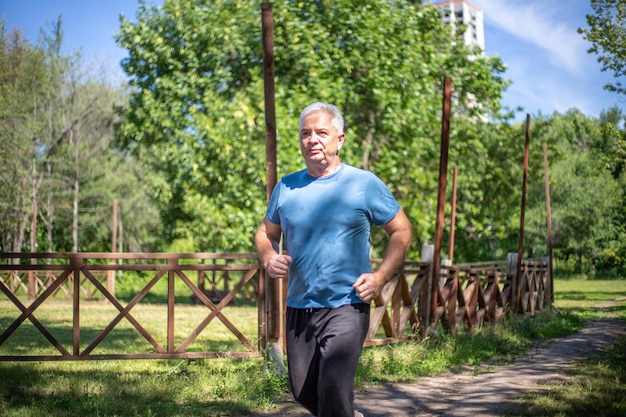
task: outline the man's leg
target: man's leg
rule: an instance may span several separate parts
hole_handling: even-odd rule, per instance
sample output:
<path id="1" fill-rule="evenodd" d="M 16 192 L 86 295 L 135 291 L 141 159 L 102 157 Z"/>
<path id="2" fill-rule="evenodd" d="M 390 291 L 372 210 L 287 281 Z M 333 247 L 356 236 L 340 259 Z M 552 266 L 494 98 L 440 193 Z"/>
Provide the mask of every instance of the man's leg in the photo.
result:
<path id="1" fill-rule="evenodd" d="M 337 309 L 328 310 L 327 314 L 316 322 L 316 332 L 320 350 L 318 387 L 319 405 L 317 417 L 354 417 L 354 381 L 364 340 L 369 326 L 370 308 L 369 304 L 358 304 L 356 305 L 347 305 Z"/>
<path id="2" fill-rule="evenodd" d="M 318 396 L 317 391 L 319 368 L 319 352 L 317 339 L 310 324 L 315 311 L 321 310 L 287 308 L 286 317 L 286 335 L 288 370 L 290 387 L 295 400 L 315 416 L 318 416 Z"/>

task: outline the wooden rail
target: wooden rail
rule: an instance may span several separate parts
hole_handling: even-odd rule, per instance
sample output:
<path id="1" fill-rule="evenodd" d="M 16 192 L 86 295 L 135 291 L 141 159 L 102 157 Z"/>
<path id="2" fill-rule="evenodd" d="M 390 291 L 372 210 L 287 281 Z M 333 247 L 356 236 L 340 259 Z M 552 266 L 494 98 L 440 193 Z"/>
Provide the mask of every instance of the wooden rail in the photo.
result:
<path id="1" fill-rule="evenodd" d="M 120 359 L 160 359 L 231 357 L 244 357 L 259 356 L 266 343 L 265 327 L 264 276 L 257 263 L 255 254 L 218 254 L 208 253 L 186 254 L 142 253 L 80 253 L 30 254 L 2 253 L 0 258 L 11 262 L 0 265 L 0 290 L 21 313 L 4 329 L 0 328 L 0 347 L 10 338 L 25 320 L 29 320 L 57 351 L 57 355 L 0 355 L 0 360 L 11 361 L 85 360 Z M 54 302 L 52 295 L 65 287 L 72 301 L 72 337 L 71 346 L 66 346 L 58 341 L 52 331 L 36 318 L 37 310 L 45 303 Z M 166 309 L 167 323 L 167 338 L 165 346 L 134 316 L 133 310 L 160 280 L 166 280 L 167 296 L 162 308 Z M 114 319 L 91 341 L 82 344 L 81 336 L 86 330 L 81 320 L 81 305 L 86 294 L 84 290 L 85 286 L 93 286 L 118 312 Z M 235 326 L 224 312 L 225 307 L 235 299 L 236 295 L 252 282 L 258 290 L 258 336 L 256 345 Z M 122 320 L 127 321 L 149 343 L 150 351 L 142 353 L 94 354 L 95 350 Z M 175 342 L 176 329 L 175 312 L 180 303 L 176 303 L 176 284 L 181 282 L 201 305 L 205 305 L 204 318 L 177 346 Z M 215 318 L 235 336 L 242 346 L 243 350 L 226 352 L 188 351 L 188 347 L 207 327 Z M 124 271 L 152 275 L 129 302 L 124 304 L 102 281 L 102 276 L 110 276 L 107 271 Z M 202 276 L 208 271 L 226 271 L 240 274 L 241 278 L 230 291 L 224 293 L 219 302 L 214 303 L 207 295 L 190 277 L 191 272 Z M 29 304 L 15 293 L 27 288 L 19 271 L 26 273 L 32 283 L 33 276 L 46 276 L 45 280 L 34 278 L 40 287 Z M 111 262 L 125 259 L 125 265 Z M 220 263 L 205 263 L 219 259 Z"/>
<path id="2" fill-rule="evenodd" d="M 513 298 L 515 293 L 512 288 L 516 270 L 515 253 L 508 260 L 468 263 L 440 267 L 440 283 L 434 284 L 436 297 L 432 305 L 428 303 L 429 287 L 428 282 L 432 274 L 430 263 L 406 261 L 403 267 L 385 287 L 382 293 L 373 303 L 371 322 L 365 344 L 367 346 L 394 343 L 426 336 L 431 332 L 437 333 L 438 328 L 455 334 L 461 331 L 474 332 L 486 323 L 491 325 L 498 323 L 507 311 L 529 315 L 533 315 L 551 305 L 552 294 L 549 277 L 548 258 L 523 260 L 520 284 L 521 299 L 518 305 Z M 434 304 L 434 311 L 427 311 Z"/>
<path id="3" fill-rule="evenodd" d="M 7 260 L 0 267 L 0 289 L 8 301 L 20 311 L 12 318 L 0 317 L 0 347 L 13 336 L 22 323 L 28 320 L 55 350 L 56 354 L 0 354 L 0 361 L 42 361 L 65 360 L 215 358 L 227 356 L 237 358 L 260 356 L 269 343 L 267 323 L 270 312 L 264 271 L 260 269 L 254 253 L 234 254 L 92 253 L 24 254 L 2 253 L 0 259 Z M 496 324 L 506 311 L 532 315 L 550 305 L 552 297 L 547 259 L 521 261 L 520 288 L 521 299 L 515 301 L 512 285 L 517 262 L 510 260 L 440 266 L 439 283 L 431 283 L 432 269 L 429 262 L 406 261 L 372 305 L 371 321 L 365 344 L 369 346 L 400 342 L 427 336 L 431 332 L 447 331 L 453 333 L 475 331 L 485 324 Z M 165 310 L 167 333 L 165 346 L 158 342 L 156 336 L 141 323 L 133 311 L 161 279 L 167 283 L 167 297 L 156 306 Z M 64 297 L 72 300 L 72 339 L 70 345 L 59 342 L 51 329 L 37 319 L 38 308 Z M 94 352 L 122 321 L 130 324 L 148 344 L 150 350 L 142 353 L 126 353 L 98 354 Z M 242 348 L 234 351 L 200 351 L 188 348 L 212 322 L 220 322 L 234 336 Z M 97 294 L 116 310 L 116 315 L 102 330 L 86 342 L 80 340 L 84 333 L 94 334 L 94 330 L 82 320 L 80 306 Z M 225 308 L 238 298 L 257 302 L 256 344 L 233 324 Z M 118 272 L 143 274 L 145 285 L 126 303 L 119 300 L 111 287 L 110 276 Z M 175 311 L 182 305 L 192 303 L 205 307 L 201 322 L 178 343 L 181 338 L 176 332 Z M 212 298 L 204 287 L 207 274 L 211 274 L 214 291 L 216 274 L 230 274 L 229 283 L 221 282 L 219 299 Z M 181 285 L 191 296 L 183 300 L 176 299 L 176 285 Z M 249 299 L 252 286 L 256 300 Z M 435 297 L 434 303 L 428 298 L 432 293 Z"/>
<path id="4" fill-rule="evenodd" d="M 427 319 L 425 312 L 428 306 L 425 302 L 427 289 L 427 285 L 430 274 L 430 263 L 406 261 L 403 266 L 385 286 L 380 296 L 375 299 L 372 305 L 372 312 L 369 331 L 366 337 L 365 346 L 379 345 L 399 342 L 419 337 L 420 331 Z M 379 329 L 382 325 L 382 335 Z"/>

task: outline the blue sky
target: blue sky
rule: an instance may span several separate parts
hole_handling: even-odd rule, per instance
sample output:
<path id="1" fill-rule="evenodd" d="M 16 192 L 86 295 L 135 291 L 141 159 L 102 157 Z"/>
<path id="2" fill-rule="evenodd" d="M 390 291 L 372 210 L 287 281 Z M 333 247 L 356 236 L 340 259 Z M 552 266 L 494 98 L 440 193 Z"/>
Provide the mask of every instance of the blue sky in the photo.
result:
<path id="1" fill-rule="evenodd" d="M 601 111 L 615 105 L 626 110 L 626 99 L 603 90 L 603 85 L 612 79 L 612 74 L 601 72 L 596 56 L 586 53 L 590 45 L 577 32 L 578 27 L 586 27 L 585 15 L 591 13 L 590 0 L 470 0 L 474 4 L 484 10 L 486 55 L 497 54 L 508 67 L 504 77 L 513 81 L 503 98 L 503 104 L 512 108 L 523 107 L 523 111 L 516 113 L 516 120 L 523 120 L 527 113 L 533 116 L 539 113 L 549 115 L 556 111 L 561 113 L 576 107 L 588 116 L 598 117 Z M 64 31 L 64 52 L 82 51 L 83 56 L 87 62 L 104 63 L 112 79 L 124 77 L 118 63 L 127 53 L 116 46 L 113 36 L 119 27 L 119 15 L 123 14 L 134 21 L 138 0 L 0 0 L 0 15 L 4 16 L 6 29 L 18 26 L 29 40 L 36 41 L 40 31 L 62 14 Z"/>

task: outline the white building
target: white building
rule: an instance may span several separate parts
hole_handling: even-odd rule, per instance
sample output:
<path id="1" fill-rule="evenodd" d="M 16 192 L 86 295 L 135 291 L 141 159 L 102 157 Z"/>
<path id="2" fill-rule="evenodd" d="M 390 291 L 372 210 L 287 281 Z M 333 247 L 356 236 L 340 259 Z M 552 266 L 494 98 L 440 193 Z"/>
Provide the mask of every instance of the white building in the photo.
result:
<path id="1" fill-rule="evenodd" d="M 465 44 L 475 46 L 479 46 L 484 52 L 485 48 L 484 28 L 483 11 L 469 1 L 465 0 L 450 0 L 446 1 L 440 1 L 432 2 L 433 7 L 440 9 L 443 21 L 451 25 L 453 30 L 459 30 L 462 24 L 466 29 L 463 35 Z"/>
<path id="2" fill-rule="evenodd" d="M 432 5 L 440 10 L 443 22 L 449 24 L 453 33 L 456 31 L 462 34 L 466 45 L 475 46 L 480 47 L 481 51 L 485 52 L 484 23 L 483 11 L 469 1 L 465 0 L 450 0 L 433 2 Z M 470 108 L 479 109 L 477 119 L 487 122 L 487 116 L 484 112 L 480 112 L 481 106 L 476 100 L 474 94 L 468 93 L 466 101 L 458 108 L 461 113 Z"/>

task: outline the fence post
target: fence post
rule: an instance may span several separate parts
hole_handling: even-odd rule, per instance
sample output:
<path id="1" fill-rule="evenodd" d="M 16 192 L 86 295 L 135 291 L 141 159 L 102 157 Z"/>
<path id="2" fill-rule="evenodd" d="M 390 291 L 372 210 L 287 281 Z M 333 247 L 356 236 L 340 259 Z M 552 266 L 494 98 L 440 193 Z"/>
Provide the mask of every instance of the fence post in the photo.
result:
<path id="1" fill-rule="evenodd" d="M 446 282 L 449 277 L 447 272 L 452 265 L 452 261 L 449 259 L 442 259 L 440 265 L 439 272 L 440 270 L 439 279 L 439 286 L 440 290 L 444 286 Z"/>
<path id="2" fill-rule="evenodd" d="M 518 279 L 518 275 L 517 271 L 518 267 L 518 260 L 517 262 L 518 254 L 516 253 L 507 253 L 507 276 L 511 282 L 509 294 L 509 298 L 507 301 L 508 306 L 507 307 L 517 313 L 517 301 L 516 297 L 518 293 L 517 289 L 519 284 Z"/>
<path id="3" fill-rule="evenodd" d="M 421 263 L 429 263 L 429 268 L 426 289 L 426 294 L 422 291 L 419 298 L 419 314 L 421 333 L 421 337 L 427 337 L 429 329 L 431 317 L 434 315 L 434 311 L 431 312 L 431 300 L 433 281 L 433 275 L 434 266 L 433 268 L 434 245 L 430 244 L 423 244 L 421 250 Z"/>
<path id="4" fill-rule="evenodd" d="M 546 292 L 545 297 L 545 301 L 548 307 L 552 307 L 552 302 L 554 298 L 552 273 L 551 266 L 551 256 L 543 257 L 540 260 L 546 264 L 545 271 L 545 278 L 544 283 Z M 541 278 L 544 279 L 544 277 Z"/>
<path id="5" fill-rule="evenodd" d="M 72 296 L 73 304 L 73 322 L 72 326 L 73 340 L 73 355 L 78 356 L 80 353 L 80 291 L 81 286 L 80 283 L 80 272 L 84 264 L 84 260 L 75 253 L 70 255 L 70 267 L 72 271 L 73 285 L 73 292 Z"/>
<path id="6" fill-rule="evenodd" d="M 176 274 L 175 270 L 178 263 L 178 259 L 174 257 L 167 259 L 168 273 L 167 283 L 168 287 L 167 296 L 167 352 L 171 353 L 175 351 L 175 299 L 175 282 Z"/>

